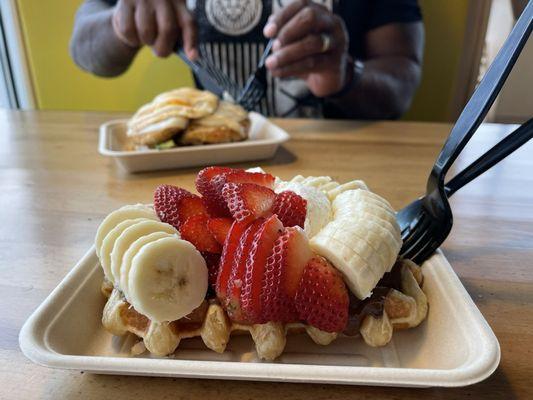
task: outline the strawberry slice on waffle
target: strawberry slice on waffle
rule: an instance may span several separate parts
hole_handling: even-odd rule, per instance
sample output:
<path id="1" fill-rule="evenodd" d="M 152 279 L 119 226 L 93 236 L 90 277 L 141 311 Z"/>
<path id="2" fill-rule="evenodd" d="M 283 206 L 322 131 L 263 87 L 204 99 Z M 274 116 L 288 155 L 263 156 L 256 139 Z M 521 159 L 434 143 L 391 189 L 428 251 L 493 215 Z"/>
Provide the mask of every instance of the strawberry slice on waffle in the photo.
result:
<path id="1" fill-rule="evenodd" d="M 294 304 L 294 299 L 298 290 L 305 266 L 313 256 L 306 237 L 301 228 L 295 227 L 291 228 L 286 228 L 283 234 L 278 238 L 274 244 L 272 252 L 267 261 L 261 292 L 262 316 L 264 321 L 294 322 L 298 320 L 298 314 Z"/>
<path id="2" fill-rule="evenodd" d="M 275 192 L 268 188 L 251 183 L 226 183 L 222 190 L 222 195 L 234 219 L 238 221 L 247 221 L 249 222 L 261 217 L 265 217 L 269 215 L 276 196 Z"/>
<path id="3" fill-rule="evenodd" d="M 203 197 L 205 203 L 209 214 L 214 217 L 220 216 L 224 217 L 229 216 L 229 211 L 226 206 L 225 202 L 221 201 L 219 194 L 211 183 L 212 177 L 233 171 L 233 169 L 228 167 L 223 167 L 213 166 L 202 169 L 198 174 L 195 181 L 196 188 Z"/>
<path id="4" fill-rule="evenodd" d="M 349 297 L 347 289 L 343 280 L 339 272 L 324 258 L 319 256 L 314 256 L 305 266 L 295 298 L 295 305 L 300 319 L 317 328 L 327 332 L 338 332 L 343 331 L 346 326 L 348 319 L 348 313 Z"/>
<path id="5" fill-rule="evenodd" d="M 267 322 L 262 315 L 261 293 L 267 260 L 273 249 L 274 244 L 277 239 L 283 232 L 283 225 L 275 214 L 262 223 L 253 238 L 251 246 L 246 257 L 246 261 L 244 281 L 241 296 L 241 307 L 244 318 L 248 323 L 254 324 Z"/>
<path id="6" fill-rule="evenodd" d="M 263 224 L 263 219 L 258 219 L 249 225 L 240 238 L 238 246 L 233 260 L 231 272 L 229 276 L 227 287 L 227 297 L 224 303 L 229 317 L 232 321 L 243 323 L 248 323 L 243 313 L 241 305 L 241 296 L 244 284 L 246 269 L 246 262 L 256 234 Z"/>
<path id="7" fill-rule="evenodd" d="M 199 172 L 196 181 L 197 190 L 201 193 L 207 206 L 209 214 L 214 217 L 220 216 L 225 217 L 231 214 L 222 196 L 222 189 L 226 183 L 251 183 L 266 187 L 271 189 L 274 184 L 275 178 L 269 174 L 254 172 L 250 172 L 240 169 L 234 169 L 226 167 L 208 167 Z"/>
<path id="8" fill-rule="evenodd" d="M 217 277 L 216 290 L 217 296 L 222 304 L 226 304 L 228 296 L 228 284 L 233 267 L 236 254 L 238 250 L 241 238 L 245 232 L 249 225 L 247 222 L 239 222 L 235 221 L 230 228 L 223 249 L 219 266 L 219 272 Z"/>
<path id="9" fill-rule="evenodd" d="M 224 245 L 226 238 L 233 223 L 233 219 L 222 217 L 217 218 L 212 218 L 208 220 L 207 226 L 209 230 L 216 240 L 222 245 Z"/>
<path id="10" fill-rule="evenodd" d="M 201 214 L 206 214 L 207 212 L 202 200 L 199 196 L 195 195 L 184 189 L 169 185 L 159 185 L 154 192 L 154 208 L 161 221 L 170 224 L 179 230 L 181 225 L 191 216 Z"/>
<path id="11" fill-rule="evenodd" d="M 307 201 L 293 191 L 284 191 L 277 194 L 277 195 L 272 208 L 272 212 L 277 215 L 285 227 L 290 227 L 297 226 L 304 228 L 307 210 Z"/>
<path id="12" fill-rule="evenodd" d="M 221 245 L 216 240 L 209 230 L 207 225 L 209 220 L 208 216 L 204 214 L 190 216 L 181 226 L 179 230 L 182 238 L 183 239 L 188 241 L 194 245 L 199 252 L 207 252 L 220 254 L 222 250 Z"/>

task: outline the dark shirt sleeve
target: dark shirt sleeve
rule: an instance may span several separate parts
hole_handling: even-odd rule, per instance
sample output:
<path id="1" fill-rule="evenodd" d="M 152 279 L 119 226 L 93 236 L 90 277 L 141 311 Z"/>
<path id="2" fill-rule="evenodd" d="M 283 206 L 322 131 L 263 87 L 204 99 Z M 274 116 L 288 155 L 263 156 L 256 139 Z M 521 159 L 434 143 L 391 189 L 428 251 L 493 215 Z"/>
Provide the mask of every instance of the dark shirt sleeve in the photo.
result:
<path id="1" fill-rule="evenodd" d="M 369 14 L 366 26 L 366 30 L 370 30 L 390 23 L 409 23 L 421 21 L 422 17 L 420 9 L 417 0 L 375 0 L 370 1 Z"/>
<path id="2" fill-rule="evenodd" d="M 347 28 L 350 41 L 349 52 L 355 58 L 365 58 L 364 43 L 365 37 L 367 32 L 378 27 L 392 23 L 408 23 L 422 21 L 422 15 L 417 0 L 340 0 L 339 5 L 336 11 L 343 19 Z"/>

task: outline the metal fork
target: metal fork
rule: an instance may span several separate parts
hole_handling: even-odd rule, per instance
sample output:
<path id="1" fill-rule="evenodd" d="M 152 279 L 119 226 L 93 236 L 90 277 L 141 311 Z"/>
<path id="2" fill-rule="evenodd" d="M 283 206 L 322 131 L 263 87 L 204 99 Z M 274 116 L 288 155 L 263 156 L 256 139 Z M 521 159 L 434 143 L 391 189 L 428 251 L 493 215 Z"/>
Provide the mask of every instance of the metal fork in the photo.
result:
<path id="1" fill-rule="evenodd" d="M 412 259 L 419 263 L 428 258 L 444 241 L 451 230 L 453 218 L 448 199 L 455 191 L 494 165 L 529 139 L 531 134 L 531 121 L 528 122 L 488 152 L 450 182 L 446 188 L 444 181 L 447 172 L 483 120 L 495 99 L 529 37 L 533 24 L 533 2 L 529 2 L 504 44 L 462 112 L 454 126 L 435 163 L 427 182 L 426 195 L 410 204 L 398 212 L 397 217 L 402 233 L 403 245 L 400 253 L 401 257 Z"/>
<path id="2" fill-rule="evenodd" d="M 236 99 L 239 104 L 247 110 L 252 110 L 263 98 L 266 92 L 267 82 L 265 61 L 272 48 L 274 39 L 270 39 L 267 44 L 259 61 L 257 68 L 253 74 L 249 76 L 244 87 Z"/>
<path id="3" fill-rule="evenodd" d="M 200 50 L 200 57 L 197 61 L 193 61 L 187 57 L 184 50 L 180 47 L 175 51 L 179 56 L 191 69 L 203 87 L 221 98 L 228 98 L 235 99 L 238 95 L 240 91 L 240 87 L 222 71 L 210 61 L 204 51 Z"/>

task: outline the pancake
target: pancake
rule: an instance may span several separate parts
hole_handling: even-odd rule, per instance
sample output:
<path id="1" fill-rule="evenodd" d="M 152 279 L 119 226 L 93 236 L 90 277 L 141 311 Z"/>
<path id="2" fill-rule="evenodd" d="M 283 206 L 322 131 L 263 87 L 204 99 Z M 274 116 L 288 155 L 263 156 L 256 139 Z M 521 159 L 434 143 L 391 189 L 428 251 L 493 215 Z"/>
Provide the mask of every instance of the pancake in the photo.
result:
<path id="1" fill-rule="evenodd" d="M 225 101 L 220 101 L 218 107 L 214 113 L 205 117 L 193 120 L 180 139 L 181 144 L 188 145 L 223 143 L 241 141 L 247 139 L 250 123 L 247 112 L 241 106 Z"/>
<path id="2" fill-rule="evenodd" d="M 217 96 L 208 91 L 204 91 L 192 88 L 185 87 L 162 93 L 153 100 L 153 104 L 157 113 L 162 108 L 166 112 L 170 112 L 177 116 L 193 119 L 204 117 L 213 113 L 217 109 L 219 100 Z"/>

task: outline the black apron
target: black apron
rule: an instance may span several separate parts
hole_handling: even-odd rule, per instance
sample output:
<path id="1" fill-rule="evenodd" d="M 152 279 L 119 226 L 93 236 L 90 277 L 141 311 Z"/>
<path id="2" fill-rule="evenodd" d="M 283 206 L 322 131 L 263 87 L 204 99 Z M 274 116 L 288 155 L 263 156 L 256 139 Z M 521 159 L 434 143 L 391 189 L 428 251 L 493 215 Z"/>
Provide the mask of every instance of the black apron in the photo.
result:
<path id="1" fill-rule="evenodd" d="M 253 73 L 268 41 L 263 35 L 263 28 L 269 16 L 282 6 L 287 4 L 292 0 L 198 0 L 188 2 L 188 6 L 194 13 L 198 28 L 198 39 L 200 54 L 224 73 L 240 87 L 243 87 L 249 75 Z M 322 117 L 321 104 L 311 95 L 304 82 L 298 79 L 281 79 L 273 78 L 267 73 L 267 89 L 265 97 L 255 110 L 265 115 L 274 116 L 313 117 Z M 316 1 L 332 10 L 333 0 Z"/>

